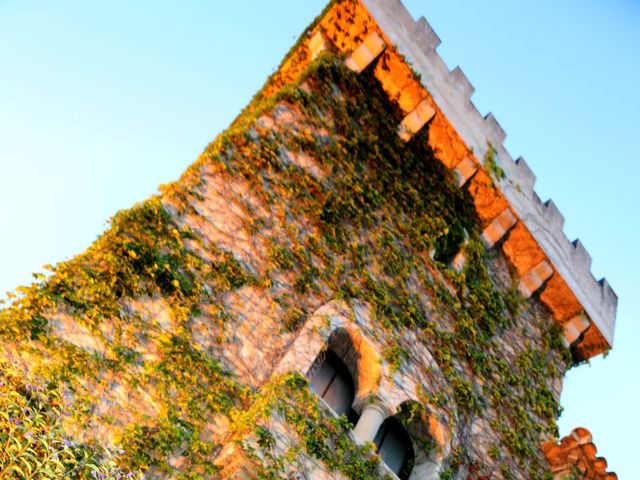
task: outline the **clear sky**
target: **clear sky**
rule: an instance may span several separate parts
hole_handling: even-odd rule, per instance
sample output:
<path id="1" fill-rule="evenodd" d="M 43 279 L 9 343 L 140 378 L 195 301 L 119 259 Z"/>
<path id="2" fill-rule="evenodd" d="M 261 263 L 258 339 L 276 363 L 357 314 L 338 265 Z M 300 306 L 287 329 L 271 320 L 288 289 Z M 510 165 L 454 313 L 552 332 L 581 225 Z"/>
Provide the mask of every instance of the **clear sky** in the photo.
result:
<path id="1" fill-rule="evenodd" d="M 294 0 L 214 2 L 196 1 L 0 0 L 0 293 L 30 281 L 32 272 L 81 252 L 101 233 L 109 216 L 156 192 L 158 185 L 175 180 L 213 138 L 227 126 L 259 88 L 306 25 L 322 10 L 324 0 Z M 443 41 L 438 51 L 451 68 L 460 65 L 477 90 L 472 100 L 483 114 L 492 111 L 508 134 L 506 145 L 513 157 L 523 156 L 539 178 L 535 188 L 542 199 L 552 198 L 566 218 L 565 231 L 570 239 L 579 237 L 592 255 L 595 278 L 606 276 L 620 297 L 614 351 L 605 359 L 598 358 L 569 372 L 562 400 L 565 410 L 559 422 L 562 436 L 578 425 L 590 428 L 599 451 L 623 480 L 637 478 L 636 434 L 640 430 L 639 315 L 640 215 L 637 204 L 640 167 L 640 3 L 636 0 L 539 0 L 534 2 L 405 0 L 414 17 L 425 15 Z"/>

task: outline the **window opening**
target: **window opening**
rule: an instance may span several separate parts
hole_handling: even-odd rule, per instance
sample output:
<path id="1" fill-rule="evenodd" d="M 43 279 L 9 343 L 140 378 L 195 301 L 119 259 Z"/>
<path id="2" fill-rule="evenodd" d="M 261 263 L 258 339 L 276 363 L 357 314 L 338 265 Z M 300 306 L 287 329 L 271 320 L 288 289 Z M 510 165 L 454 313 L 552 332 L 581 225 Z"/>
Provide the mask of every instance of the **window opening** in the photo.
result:
<path id="1" fill-rule="evenodd" d="M 389 469 L 393 471 L 402 480 L 407 480 L 413 468 L 415 460 L 414 452 L 411 439 L 402 424 L 395 417 L 389 417 L 384 422 L 373 440 L 377 447 L 378 454 L 385 463 Z"/>
<path id="2" fill-rule="evenodd" d="M 358 416 L 352 407 L 355 396 L 355 386 L 352 378 L 346 366 L 334 351 L 329 350 L 319 355 L 314 362 L 314 365 L 310 371 L 309 379 L 312 390 L 320 397 L 339 415 L 345 414 L 352 424 L 357 423 Z"/>

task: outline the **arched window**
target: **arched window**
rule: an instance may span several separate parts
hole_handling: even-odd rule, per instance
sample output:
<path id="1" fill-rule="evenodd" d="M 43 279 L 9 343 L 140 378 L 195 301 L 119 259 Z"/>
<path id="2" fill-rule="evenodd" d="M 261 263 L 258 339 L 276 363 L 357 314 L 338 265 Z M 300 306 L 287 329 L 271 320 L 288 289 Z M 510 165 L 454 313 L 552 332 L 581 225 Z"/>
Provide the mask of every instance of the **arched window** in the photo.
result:
<path id="1" fill-rule="evenodd" d="M 414 465 L 415 457 L 411 439 L 409 435 L 399 420 L 394 417 L 389 417 L 384 421 L 374 439 L 377 448 L 378 454 L 390 470 L 391 470 L 402 480 L 408 480 Z"/>
<path id="2" fill-rule="evenodd" d="M 310 385 L 314 392 L 320 397 L 339 415 L 346 414 L 349 419 L 352 423 L 357 420 L 357 416 L 351 407 L 355 397 L 355 385 L 347 367 L 334 351 L 330 349 L 320 354 L 316 359 L 313 366 L 310 370 L 309 377 Z"/>

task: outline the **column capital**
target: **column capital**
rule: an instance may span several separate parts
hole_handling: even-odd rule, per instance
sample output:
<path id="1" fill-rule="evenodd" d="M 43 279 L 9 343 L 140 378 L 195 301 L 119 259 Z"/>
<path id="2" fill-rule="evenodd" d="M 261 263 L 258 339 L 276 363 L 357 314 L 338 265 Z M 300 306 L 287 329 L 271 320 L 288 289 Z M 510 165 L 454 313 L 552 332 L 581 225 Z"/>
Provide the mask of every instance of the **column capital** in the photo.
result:
<path id="1" fill-rule="evenodd" d="M 362 415 L 365 409 L 375 409 L 379 411 L 383 416 L 385 418 L 394 414 L 391 408 L 382 398 L 377 395 L 369 395 L 356 399 L 353 404 L 354 409 Z"/>

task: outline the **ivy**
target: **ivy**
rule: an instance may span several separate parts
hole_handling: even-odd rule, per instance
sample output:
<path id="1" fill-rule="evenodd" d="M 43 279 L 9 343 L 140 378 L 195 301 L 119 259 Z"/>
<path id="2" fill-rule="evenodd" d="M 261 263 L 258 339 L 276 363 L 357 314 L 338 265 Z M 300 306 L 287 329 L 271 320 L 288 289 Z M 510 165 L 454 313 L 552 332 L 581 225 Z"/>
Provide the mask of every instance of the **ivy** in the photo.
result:
<path id="1" fill-rule="evenodd" d="M 294 462 L 307 460 L 312 464 L 320 459 L 330 471 L 339 472 L 354 480 L 365 480 L 377 477 L 379 458 L 373 454 L 371 443 L 359 448 L 352 440 L 349 433 L 352 426 L 345 416 L 335 418 L 326 412 L 319 406 L 317 397 L 309 388 L 307 380 L 298 374 L 292 373 L 273 379 L 250 399 L 251 407 L 235 413 L 233 425 L 235 437 L 241 440 L 242 446 L 259 478 L 274 479 L 283 477 Z M 277 443 L 271 430 L 279 422 L 284 422 L 293 430 L 298 440 L 287 446 L 280 446 L 287 450 L 283 453 L 276 453 Z M 253 440 L 259 449 L 251 446 Z"/>
<path id="2" fill-rule="evenodd" d="M 368 73 L 358 75 L 343 67 L 343 59 L 328 53 L 315 60 L 295 85 L 288 86 L 272 97 L 258 96 L 226 132 L 213 142 L 178 184 L 165 187 L 164 194 L 116 215 L 107 231 L 82 255 L 56 266 L 19 294 L 0 314 L 0 338 L 28 337 L 43 344 L 61 360 L 46 373 L 74 390 L 74 378 L 96 378 L 100 372 L 124 372 L 141 385 L 152 385 L 166 401 L 157 419 L 138 419 L 125 428 L 120 440 L 128 466 L 141 471 L 151 468 L 177 475 L 166 456 L 181 455 L 199 476 L 214 475 L 217 468 L 211 462 L 218 445 L 199 436 L 214 414 L 229 419 L 231 433 L 260 468 L 260 478 L 276 478 L 302 457 L 315 459 L 351 478 L 375 478 L 378 460 L 369 447 L 360 448 L 349 438 L 347 421 L 327 415 L 300 375 L 279 376 L 253 392 L 225 372 L 219 360 L 193 342 L 192 322 L 207 313 L 212 329 L 232 326 L 235 319 L 225 306 L 226 294 L 249 285 L 269 291 L 283 311 L 283 331 L 296 332 L 317 305 L 335 298 L 354 298 L 369 301 L 381 334 L 390 339 L 383 354 L 394 370 L 412 361 L 408 329 L 414 332 L 433 355 L 451 390 L 433 398 L 446 411 L 454 401 L 459 415 L 449 420 L 453 428 L 466 427 L 473 418 L 495 411 L 498 417 L 493 427 L 503 440 L 505 468 L 531 472 L 530 478 L 542 478 L 545 468 L 537 448 L 541 433 L 553 433 L 559 409 L 547 384 L 570 363 L 556 327 L 545 325 L 540 341 L 531 341 L 514 361 L 506 361 L 499 344 L 520 325 L 518 315 L 532 315 L 516 289 L 496 283 L 494 260 L 481 244 L 471 194 L 460 188 L 429 145 L 427 128 L 405 144 L 396 133 L 403 114 Z M 204 235 L 180 224 L 185 215 L 198 215 L 194 205 L 207 200 L 201 192 L 203 166 L 224 178 L 243 179 L 260 208 L 246 207 L 251 217 L 246 229 L 254 245 L 264 245 L 265 269 L 249 269 L 231 252 L 205 242 Z M 104 325 L 117 325 L 112 359 L 51 339 L 48 317 L 55 311 L 66 313 L 97 334 Z M 177 325 L 171 332 L 151 333 L 143 319 L 127 313 L 127 301 L 140 298 L 163 299 L 169 307 Z M 262 128 L 257 119 L 287 108 L 300 118 L 293 129 Z M 283 418 L 301 441 L 280 453 L 270 421 Z M 458 470 L 475 463 L 462 449 L 449 458 L 440 478 L 454 478 Z M 124 341 L 126 328 L 134 329 L 138 341 L 153 339 L 158 349 L 157 358 L 145 359 L 134 343 Z M 288 158 L 286 151 L 311 157 L 323 175 L 314 175 Z M 76 402 L 87 407 L 74 420 L 81 424 L 95 399 L 81 391 Z M 467 260 L 461 272 L 452 272 L 446 265 L 460 249 Z M 165 205 L 166 199 L 179 205 L 171 215 Z"/>
<path id="3" fill-rule="evenodd" d="M 0 360 L 0 479 L 18 478 L 27 479 L 31 478 L 48 479 L 68 478 L 83 479 L 99 478 L 109 480 L 139 477 L 126 469 L 118 468 L 115 461 L 118 455 L 123 452 L 103 450 L 94 445 L 77 444 L 65 434 L 62 425 L 62 420 L 69 410 L 63 396 L 57 387 L 19 369 L 16 364 Z"/>

